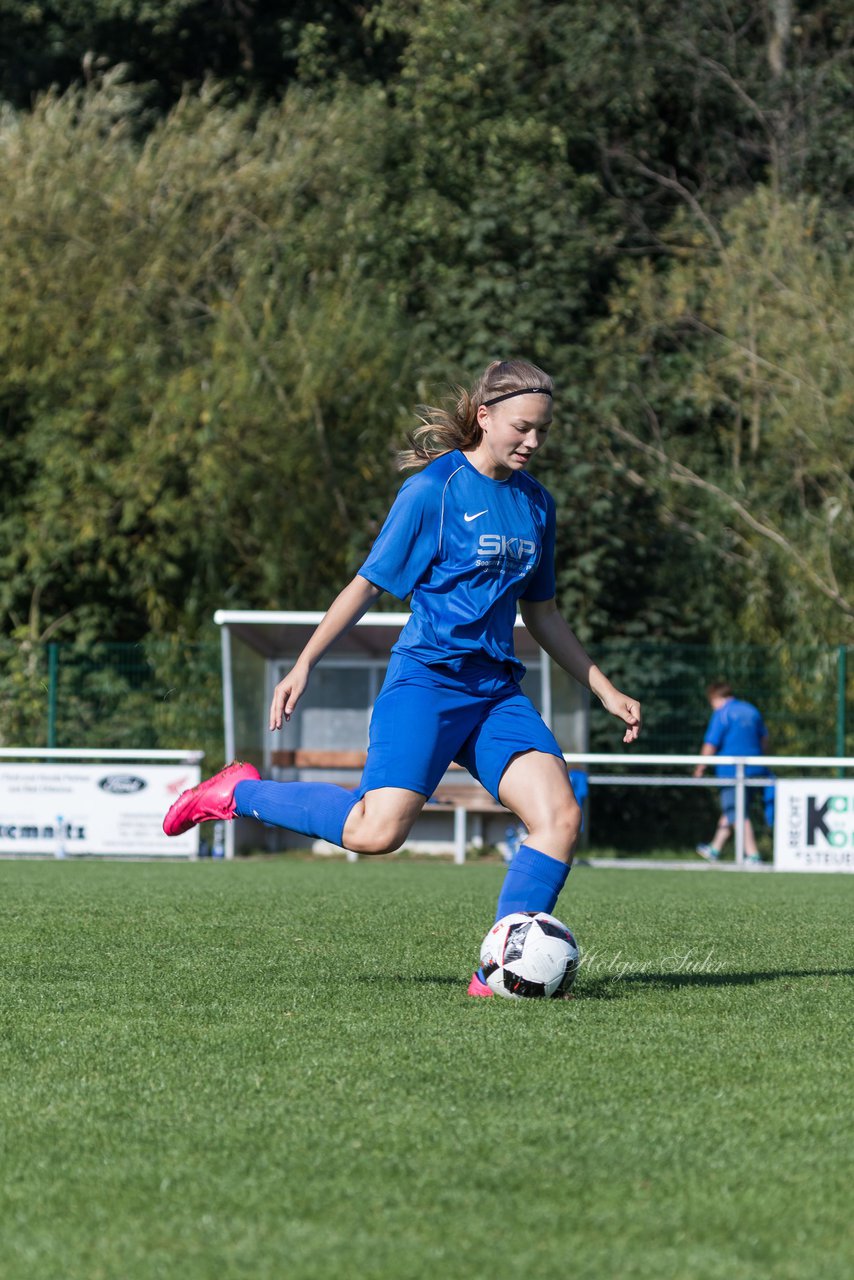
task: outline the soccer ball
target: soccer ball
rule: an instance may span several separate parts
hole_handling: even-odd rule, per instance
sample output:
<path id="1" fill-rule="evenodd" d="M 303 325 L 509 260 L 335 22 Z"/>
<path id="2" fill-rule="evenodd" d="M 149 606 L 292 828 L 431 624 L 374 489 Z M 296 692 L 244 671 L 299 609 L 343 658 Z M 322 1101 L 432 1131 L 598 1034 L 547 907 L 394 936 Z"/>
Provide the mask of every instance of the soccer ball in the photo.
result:
<path id="1" fill-rule="evenodd" d="M 543 912 L 514 912 L 502 918 L 490 929 L 483 942 L 480 955 L 481 967 L 488 985 L 494 994 L 511 999 L 536 998 L 559 998 L 565 995 L 574 983 L 580 961 L 580 952 L 571 930 L 556 918 Z"/>

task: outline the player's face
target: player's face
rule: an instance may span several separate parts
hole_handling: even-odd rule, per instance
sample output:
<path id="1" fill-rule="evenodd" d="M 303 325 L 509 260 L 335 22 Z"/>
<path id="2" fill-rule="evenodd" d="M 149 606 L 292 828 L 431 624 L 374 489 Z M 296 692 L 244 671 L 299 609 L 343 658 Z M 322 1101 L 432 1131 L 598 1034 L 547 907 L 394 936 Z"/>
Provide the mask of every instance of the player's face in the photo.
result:
<path id="1" fill-rule="evenodd" d="M 501 480 L 516 471 L 523 470 L 545 441 L 551 423 L 552 405 L 551 397 L 540 394 L 519 395 L 491 407 L 480 406 L 477 419 L 482 430 L 481 442 L 471 456 L 472 460 L 485 474 Z"/>

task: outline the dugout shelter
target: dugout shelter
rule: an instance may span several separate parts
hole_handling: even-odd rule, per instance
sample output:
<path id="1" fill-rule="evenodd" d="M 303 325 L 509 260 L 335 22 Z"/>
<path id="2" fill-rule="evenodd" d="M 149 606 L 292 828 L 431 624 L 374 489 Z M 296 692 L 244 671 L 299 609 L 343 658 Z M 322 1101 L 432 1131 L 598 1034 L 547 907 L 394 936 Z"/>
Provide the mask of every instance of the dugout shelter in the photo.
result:
<path id="1" fill-rule="evenodd" d="M 355 788 L 364 762 L 372 706 L 382 684 L 391 651 L 409 617 L 409 613 L 370 611 L 333 645 L 313 672 L 311 681 L 292 719 L 273 734 L 268 729 L 268 711 L 276 683 L 286 674 L 324 615 L 319 611 L 218 611 L 213 615 L 221 636 L 225 756 L 255 763 L 263 777 L 281 780 L 323 780 Z M 434 852 L 465 852 L 467 814 L 473 815 L 475 842 L 498 843 L 506 837 L 508 818 L 465 770 L 453 765 L 414 827 L 406 847 Z M 514 632 L 516 654 L 527 667 L 522 687 L 553 731 L 564 752 L 584 753 L 589 744 L 589 694 L 541 651 L 519 617 Z M 307 838 L 241 818 L 227 826 L 226 856 L 242 851 L 305 846 Z"/>

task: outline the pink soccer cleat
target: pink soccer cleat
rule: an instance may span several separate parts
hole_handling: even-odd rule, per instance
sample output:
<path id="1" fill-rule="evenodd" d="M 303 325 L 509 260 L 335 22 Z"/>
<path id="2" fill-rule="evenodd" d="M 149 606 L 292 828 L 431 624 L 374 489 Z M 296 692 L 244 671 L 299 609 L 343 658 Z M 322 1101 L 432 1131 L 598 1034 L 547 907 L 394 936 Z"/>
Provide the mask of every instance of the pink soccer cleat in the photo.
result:
<path id="1" fill-rule="evenodd" d="M 163 830 L 167 836 L 177 836 L 203 821 L 232 819 L 235 815 L 234 790 L 238 782 L 261 779 L 258 770 L 251 764 L 235 761 L 207 780 L 184 792 L 170 807 L 163 821 Z"/>
<path id="2" fill-rule="evenodd" d="M 476 971 L 473 975 L 467 990 L 468 996 L 481 997 L 493 997 L 494 993 L 479 977 Z"/>

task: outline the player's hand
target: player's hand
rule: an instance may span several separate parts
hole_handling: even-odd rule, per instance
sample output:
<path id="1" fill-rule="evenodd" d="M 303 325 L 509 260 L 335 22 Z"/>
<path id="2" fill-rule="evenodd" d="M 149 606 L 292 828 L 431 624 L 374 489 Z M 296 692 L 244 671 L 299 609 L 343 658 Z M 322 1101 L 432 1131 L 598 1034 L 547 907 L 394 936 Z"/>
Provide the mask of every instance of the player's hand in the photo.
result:
<path id="1" fill-rule="evenodd" d="M 624 743 L 628 744 L 633 742 L 638 738 L 642 725 L 641 703 L 614 689 L 613 694 L 602 698 L 603 705 L 607 711 L 623 721 L 627 726 L 622 739 Z"/>
<path id="2" fill-rule="evenodd" d="M 283 721 L 288 722 L 294 710 L 308 683 L 308 675 L 299 668 L 295 667 L 278 683 L 275 689 L 270 709 L 269 722 L 269 730 L 273 731 L 281 728 Z"/>

